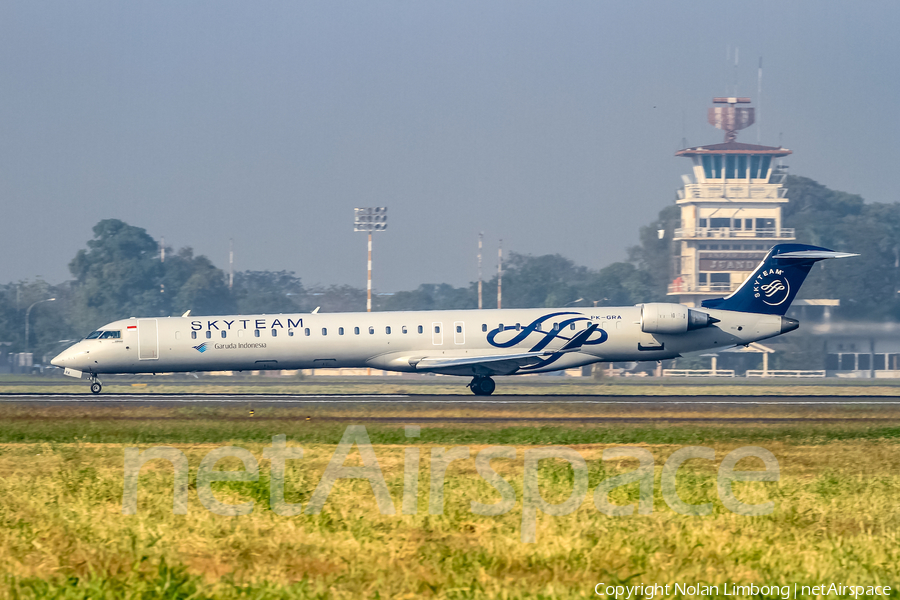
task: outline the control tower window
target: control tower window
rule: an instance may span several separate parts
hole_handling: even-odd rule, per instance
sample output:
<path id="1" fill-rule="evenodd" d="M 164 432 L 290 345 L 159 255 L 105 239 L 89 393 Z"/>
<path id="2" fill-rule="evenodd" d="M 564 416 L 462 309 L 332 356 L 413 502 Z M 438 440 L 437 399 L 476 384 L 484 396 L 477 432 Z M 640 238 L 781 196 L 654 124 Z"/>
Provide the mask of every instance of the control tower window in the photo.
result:
<path id="1" fill-rule="evenodd" d="M 708 221 L 710 221 L 710 228 L 727 228 L 731 226 L 731 218 L 712 218 Z"/>
<path id="2" fill-rule="evenodd" d="M 698 227 L 702 228 L 706 228 L 708 226 L 707 221 L 707 219 L 701 218 L 702 219 L 698 219 Z"/>
<path id="3" fill-rule="evenodd" d="M 753 155 L 750 160 L 750 175 L 752 178 L 765 179 L 767 176 L 770 164 L 771 158 L 772 157 Z"/>
<path id="4" fill-rule="evenodd" d="M 722 155 L 707 155 L 702 157 L 702 162 L 704 169 L 705 175 L 707 179 L 716 179 L 722 177 Z"/>

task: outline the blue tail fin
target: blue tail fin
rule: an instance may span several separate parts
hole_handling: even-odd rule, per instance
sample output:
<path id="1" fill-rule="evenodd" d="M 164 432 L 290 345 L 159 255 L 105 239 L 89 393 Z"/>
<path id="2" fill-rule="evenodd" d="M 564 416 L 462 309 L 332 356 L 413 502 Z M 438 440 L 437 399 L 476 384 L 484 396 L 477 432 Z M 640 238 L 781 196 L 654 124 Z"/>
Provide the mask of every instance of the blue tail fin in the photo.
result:
<path id="1" fill-rule="evenodd" d="M 785 314 L 814 263 L 820 260 L 832 258 L 842 258 L 857 255 L 835 252 L 824 248 L 800 244 L 780 244 L 774 246 L 754 272 L 730 296 L 701 301 L 702 307 L 733 311 L 777 315 Z"/>

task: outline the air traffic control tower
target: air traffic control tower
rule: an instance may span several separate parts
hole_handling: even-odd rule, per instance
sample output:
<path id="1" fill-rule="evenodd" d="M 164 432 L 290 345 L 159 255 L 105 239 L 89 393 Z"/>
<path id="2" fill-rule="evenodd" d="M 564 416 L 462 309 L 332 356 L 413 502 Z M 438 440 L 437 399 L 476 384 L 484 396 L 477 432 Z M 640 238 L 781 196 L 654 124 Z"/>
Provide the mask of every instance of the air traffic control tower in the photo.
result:
<path id="1" fill-rule="evenodd" d="M 690 306 L 699 306 L 701 300 L 728 295 L 752 272 L 773 245 L 794 240 L 794 230 L 782 227 L 782 205 L 788 203 L 787 190 L 783 186 L 785 173 L 775 165 L 776 159 L 789 155 L 792 151 L 782 148 L 735 142 L 738 131 L 754 124 L 754 108 L 737 105 L 749 103 L 749 98 L 714 98 L 715 106 L 709 109 L 708 120 L 714 126 L 726 132 L 724 143 L 688 148 L 678 151 L 676 155 L 690 158 L 693 164 L 692 177 L 684 175 L 684 188 L 678 190 L 677 204 L 681 207 L 680 222 L 674 233 L 674 275 L 667 292 L 673 301 Z"/>

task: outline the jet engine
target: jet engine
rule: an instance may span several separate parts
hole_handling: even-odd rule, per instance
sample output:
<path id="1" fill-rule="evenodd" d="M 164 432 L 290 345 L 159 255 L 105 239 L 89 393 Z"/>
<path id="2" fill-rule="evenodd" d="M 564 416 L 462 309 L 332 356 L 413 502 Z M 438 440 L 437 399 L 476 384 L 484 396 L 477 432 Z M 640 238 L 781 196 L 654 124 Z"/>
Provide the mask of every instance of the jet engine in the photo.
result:
<path id="1" fill-rule="evenodd" d="M 650 303 L 641 305 L 641 330 L 646 333 L 677 334 L 710 326 L 719 321 L 705 312 L 692 309 L 680 304 L 668 303 Z"/>

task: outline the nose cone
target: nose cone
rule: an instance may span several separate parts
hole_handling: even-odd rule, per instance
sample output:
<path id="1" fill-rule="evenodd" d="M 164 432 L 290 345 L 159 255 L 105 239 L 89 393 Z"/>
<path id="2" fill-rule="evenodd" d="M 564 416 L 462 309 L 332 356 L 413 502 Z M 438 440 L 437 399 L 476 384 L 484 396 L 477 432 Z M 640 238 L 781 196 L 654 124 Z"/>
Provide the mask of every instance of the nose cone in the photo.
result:
<path id="1" fill-rule="evenodd" d="M 80 363 L 84 362 L 86 358 L 86 354 L 77 344 L 64 350 L 50 361 L 52 365 L 63 368 L 73 368 L 81 370 Z"/>

